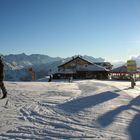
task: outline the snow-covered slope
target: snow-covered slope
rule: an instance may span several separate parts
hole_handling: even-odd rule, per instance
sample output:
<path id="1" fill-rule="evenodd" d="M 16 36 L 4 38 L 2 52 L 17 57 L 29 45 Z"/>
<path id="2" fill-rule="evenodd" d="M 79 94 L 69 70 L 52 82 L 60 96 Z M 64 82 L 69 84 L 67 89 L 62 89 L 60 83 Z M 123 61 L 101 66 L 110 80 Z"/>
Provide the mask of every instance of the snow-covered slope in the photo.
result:
<path id="1" fill-rule="evenodd" d="M 76 140 L 78 139 L 85 140 L 89 139 L 94 140 L 139 140 L 140 136 L 139 130 L 140 128 L 140 83 L 138 82 L 135 89 L 130 89 L 130 82 L 103 81 L 91 80 L 85 80 L 83 81 L 74 81 L 73 83 L 69 83 L 66 81 L 57 81 L 49 83 L 45 82 L 7 82 L 5 83 L 9 93 L 8 98 L 0 101 L 0 139 L 5 140 L 25 139 L 44 140 L 53 140 L 72 139 Z"/>

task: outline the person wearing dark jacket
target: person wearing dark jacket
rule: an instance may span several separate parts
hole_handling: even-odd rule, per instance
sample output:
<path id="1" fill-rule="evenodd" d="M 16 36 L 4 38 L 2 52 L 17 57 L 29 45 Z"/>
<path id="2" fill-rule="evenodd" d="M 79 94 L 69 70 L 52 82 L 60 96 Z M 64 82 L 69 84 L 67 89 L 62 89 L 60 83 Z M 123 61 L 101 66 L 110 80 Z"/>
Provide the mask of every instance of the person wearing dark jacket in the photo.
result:
<path id="1" fill-rule="evenodd" d="M 4 81 L 4 66 L 1 56 L 0 58 L 0 87 L 3 93 L 3 97 L 1 98 L 6 98 L 7 96 L 7 92 L 5 87 L 4 84 L 3 79 Z"/>

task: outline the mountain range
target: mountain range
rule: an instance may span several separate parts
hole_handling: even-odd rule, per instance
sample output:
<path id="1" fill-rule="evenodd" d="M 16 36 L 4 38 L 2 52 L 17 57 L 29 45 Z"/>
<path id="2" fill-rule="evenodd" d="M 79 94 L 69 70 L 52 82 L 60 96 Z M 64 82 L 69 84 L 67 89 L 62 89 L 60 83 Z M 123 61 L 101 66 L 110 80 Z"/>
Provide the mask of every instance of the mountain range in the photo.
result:
<path id="1" fill-rule="evenodd" d="M 51 57 L 47 55 L 35 54 L 27 55 L 24 53 L 20 54 L 15 54 L 3 55 L 3 59 L 5 64 L 5 80 L 12 81 L 27 81 L 31 79 L 31 75 L 29 71 L 30 67 L 31 68 L 36 72 L 37 78 L 38 79 L 42 78 L 50 74 L 51 73 L 55 73 L 53 72 L 57 71 L 57 66 L 62 64 L 72 59 L 74 56 L 65 58 L 57 57 Z M 85 55 L 82 56 L 82 57 L 87 60 L 91 62 L 104 62 L 105 60 L 104 58 L 98 57 L 100 58 L 95 58 L 91 56 Z M 122 61 L 120 62 L 112 63 L 114 67 L 114 68 L 123 65 L 127 63 Z M 139 66 L 140 68 L 140 56 L 136 57 L 132 57 L 131 59 L 136 60 L 138 68 Z"/>
<path id="2" fill-rule="evenodd" d="M 50 74 L 50 72 L 53 73 L 57 70 L 57 66 L 66 62 L 70 60 L 72 57 L 63 58 L 59 57 L 51 57 L 47 55 L 35 54 L 27 55 L 24 53 L 20 54 L 15 54 L 3 55 L 3 59 L 5 64 L 5 80 L 14 81 L 27 81 L 31 79 L 31 75 L 29 71 L 30 67 L 31 68 L 36 72 L 37 78 L 38 79 L 45 77 L 45 76 Z M 83 58 L 91 62 L 103 62 L 106 60 L 102 58 L 101 57 L 97 58 L 95 58 L 91 56 L 84 55 Z"/>

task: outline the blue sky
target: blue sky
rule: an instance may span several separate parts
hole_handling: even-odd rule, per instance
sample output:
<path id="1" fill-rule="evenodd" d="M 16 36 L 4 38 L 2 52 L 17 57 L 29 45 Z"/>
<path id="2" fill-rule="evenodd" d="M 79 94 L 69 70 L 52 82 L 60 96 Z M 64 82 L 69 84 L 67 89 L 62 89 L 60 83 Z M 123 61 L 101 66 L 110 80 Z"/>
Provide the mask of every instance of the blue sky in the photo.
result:
<path id="1" fill-rule="evenodd" d="M 11 53 L 16 54 L 24 52 L 24 53 L 31 54 L 35 53 L 46 54 L 51 56 L 55 56 L 66 57 L 78 54 L 83 55 L 90 55 L 94 57 L 102 57 L 110 61 L 123 61 L 128 59 L 132 56 L 136 55 L 140 55 L 140 0 L 0 0 L 0 53 L 5 54 L 9 54 Z"/>

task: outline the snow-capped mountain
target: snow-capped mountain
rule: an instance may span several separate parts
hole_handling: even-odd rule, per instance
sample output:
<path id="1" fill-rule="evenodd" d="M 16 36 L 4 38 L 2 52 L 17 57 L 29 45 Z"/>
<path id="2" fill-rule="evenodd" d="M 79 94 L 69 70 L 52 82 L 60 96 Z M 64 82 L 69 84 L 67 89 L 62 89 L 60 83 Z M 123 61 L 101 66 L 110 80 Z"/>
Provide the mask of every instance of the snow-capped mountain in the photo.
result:
<path id="1" fill-rule="evenodd" d="M 9 63 L 14 66 L 18 66 L 18 67 L 22 68 L 30 66 L 44 64 L 56 61 L 58 61 L 62 60 L 62 58 L 56 57 L 51 57 L 47 55 L 43 55 L 37 54 L 27 55 L 24 53 L 20 54 L 13 55 L 15 54 L 6 55 L 4 56 L 4 60 L 8 63 Z"/>

